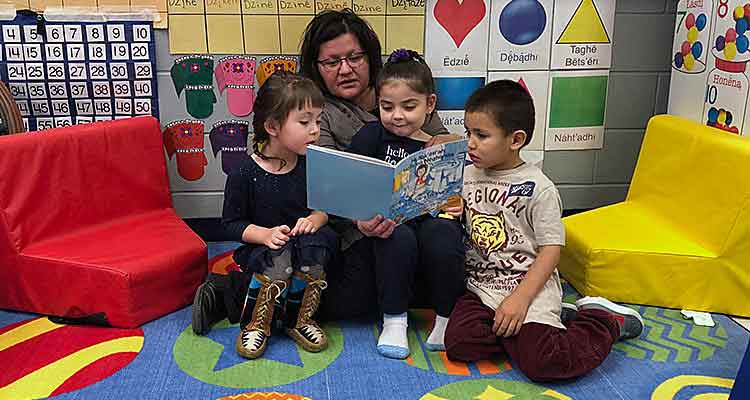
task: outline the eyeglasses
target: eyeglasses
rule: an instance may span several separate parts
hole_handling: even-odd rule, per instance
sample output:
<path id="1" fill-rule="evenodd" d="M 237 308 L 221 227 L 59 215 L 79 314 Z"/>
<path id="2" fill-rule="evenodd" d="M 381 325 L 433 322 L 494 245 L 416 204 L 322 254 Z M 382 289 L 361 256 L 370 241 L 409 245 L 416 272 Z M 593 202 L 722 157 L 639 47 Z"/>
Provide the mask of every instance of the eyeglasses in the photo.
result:
<path id="1" fill-rule="evenodd" d="M 340 68 L 343 61 L 346 61 L 350 68 L 355 68 L 361 66 L 364 62 L 366 58 L 366 52 L 362 51 L 360 52 L 355 52 L 348 56 L 343 57 L 334 59 L 329 59 L 317 61 L 317 63 L 321 66 L 326 70 L 330 72 L 338 70 Z"/>

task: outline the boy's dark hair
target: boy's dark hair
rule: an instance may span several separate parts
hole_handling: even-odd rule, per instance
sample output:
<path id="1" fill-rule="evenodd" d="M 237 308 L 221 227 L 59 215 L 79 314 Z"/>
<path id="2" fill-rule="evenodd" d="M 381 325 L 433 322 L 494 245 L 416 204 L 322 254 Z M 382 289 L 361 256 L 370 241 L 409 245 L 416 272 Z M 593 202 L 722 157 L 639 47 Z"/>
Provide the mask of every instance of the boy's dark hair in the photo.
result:
<path id="1" fill-rule="evenodd" d="M 475 91 L 466 102 L 465 113 L 481 112 L 490 115 L 496 125 L 501 128 L 509 135 L 518 130 L 526 131 L 526 140 L 523 146 L 528 145 L 532 139 L 535 122 L 535 111 L 532 98 L 527 90 L 520 84 L 511 80 L 494 81 Z"/>
<path id="2" fill-rule="evenodd" d="M 365 20 L 355 14 L 351 9 L 346 8 L 341 10 L 328 10 L 316 15 L 307 26 L 302 40 L 300 56 L 301 74 L 313 80 L 324 93 L 329 93 L 317 67 L 318 58 L 321 45 L 346 33 L 352 33 L 358 40 L 367 56 L 369 68 L 369 81 L 368 86 L 374 86 L 376 78 L 382 68 L 381 45 L 375 32 Z"/>
<path id="3" fill-rule="evenodd" d="M 391 53 L 377 78 L 376 89 L 379 93 L 383 85 L 390 81 L 397 80 L 402 80 L 415 92 L 429 96 L 435 93 L 435 86 L 431 70 L 425 61 L 417 52 L 407 49 L 398 49 Z"/>
<path id="4" fill-rule="evenodd" d="M 263 84 L 259 90 L 253 106 L 253 127 L 254 131 L 252 148 L 254 153 L 263 159 L 277 159 L 262 154 L 262 147 L 269 139 L 269 134 L 266 130 L 264 124 L 269 119 L 283 125 L 291 112 L 295 109 L 300 110 L 309 105 L 314 107 L 323 108 L 324 98 L 316 84 L 309 79 L 286 71 L 276 71 Z M 286 163 L 282 161 L 280 170 Z"/>

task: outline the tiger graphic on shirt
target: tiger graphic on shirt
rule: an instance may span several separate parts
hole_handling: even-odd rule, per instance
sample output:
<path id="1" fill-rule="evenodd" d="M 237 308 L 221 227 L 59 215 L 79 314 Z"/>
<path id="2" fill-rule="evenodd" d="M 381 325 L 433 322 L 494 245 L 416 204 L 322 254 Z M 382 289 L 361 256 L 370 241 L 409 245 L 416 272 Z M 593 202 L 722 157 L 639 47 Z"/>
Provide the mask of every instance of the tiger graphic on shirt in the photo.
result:
<path id="1" fill-rule="evenodd" d="M 474 247 L 480 254 L 484 260 L 489 260 L 490 254 L 503 250 L 508 245 L 508 235 L 506 229 L 505 217 L 502 210 L 494 214 L 480 213 L 477 209 L 470 208 L 470 235 L 471 241 Z"/>

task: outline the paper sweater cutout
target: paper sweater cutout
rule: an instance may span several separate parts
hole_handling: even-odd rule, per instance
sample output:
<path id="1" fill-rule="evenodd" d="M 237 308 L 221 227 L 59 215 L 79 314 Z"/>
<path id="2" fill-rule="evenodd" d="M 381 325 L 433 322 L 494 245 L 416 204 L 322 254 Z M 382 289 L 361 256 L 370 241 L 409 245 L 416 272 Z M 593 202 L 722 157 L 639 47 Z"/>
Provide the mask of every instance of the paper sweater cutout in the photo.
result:
<path id="1" fill-rule="evenodd" d="M 214 72 L 217 84 L 220 94 L 223 94 L 226 88 L 227 105 L 229 112 L 235 116 L 247 116 L 252 112 L 255 95 L 254 89 L 256 65 L 256 60 L 254 57 L 242 56 L 228 56 L 219 60 Z"/>
<path id="2" fill-rule="evenodd" d="M 260 65 L 257 69 L 256 75 L 259 86 L 262 86 L 266 79 L 275 72 L 281 70 L 291 72 L 297 72 L 297 61 L 295 57 L 281 56 L 270 56 L 272 57 L 267 57 L 261 60 Z"/>
<path id="3" fill-rule="evenodd" d="M 222 153 L 222 169 L 227 176 L 231 171 L 239 166 L 243 160 L 247 157 L 247 143 L 249 132 L 249 122 L 241 120 L 224 120 L 215 122 L 209 135 L 212 151 L 215 157 L 220 150 Z"/>
<path id="4" fill-rule="evenodd" d="M 192 116 L 196 118 L 206 118 L 213 113 L 213 104 L 217 102 L 213 90 L 213 59 L 209 56 L 200 56 L 194 55 L 181 57 L 175 60 L 170 72 L 178 98 L 184 89 L 185 95 L 187 112 Z"/>
<path id="5" fill-rule="evenodd" d="M 179 175 L 189 181 L 194 181 L 200 179 L 204 174 L 204 168 L 207 164 L 207 160 L 204 153 L 204 125 L 202 121 L 192 120 L 179 120 L 169 123 L 164 131 L 164 144 L 167 154 L 170 159 L 176 154 L 176 159 Z"/>

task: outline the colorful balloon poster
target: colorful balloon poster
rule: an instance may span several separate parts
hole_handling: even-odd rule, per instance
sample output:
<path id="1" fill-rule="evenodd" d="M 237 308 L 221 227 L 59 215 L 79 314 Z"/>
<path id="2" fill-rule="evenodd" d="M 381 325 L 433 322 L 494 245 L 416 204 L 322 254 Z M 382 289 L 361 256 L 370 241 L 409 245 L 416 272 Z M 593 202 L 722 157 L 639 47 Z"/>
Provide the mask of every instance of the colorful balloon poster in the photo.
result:
<path id="1" fill-rule="evenodd" d="M 706 76 L 713 65 L 712 44 L 710 40 L 713 4 L 711 0 L 700 2 L 682 0 L 678 3 L 676 16 L 672 59 L 671 63 L 672 69 L 670 88 L 671 92 L 668 107 L 668 113 L 695 120 L 700 120 L 703 112 L 703 101 L 695 101 L 704 95 L 706 88 Z"/>
<path id="2" fill-rule="evenodd" d="M 747 67 L 750 57 L 750 2 L 739 0 L 682 0 L 678 3 L 671 63 L 672 67 L 668 113 L 688 118 L 731 133 L 747 136 L 750 132 L 747 113 L 748 88 L 749 82 Z"/>

